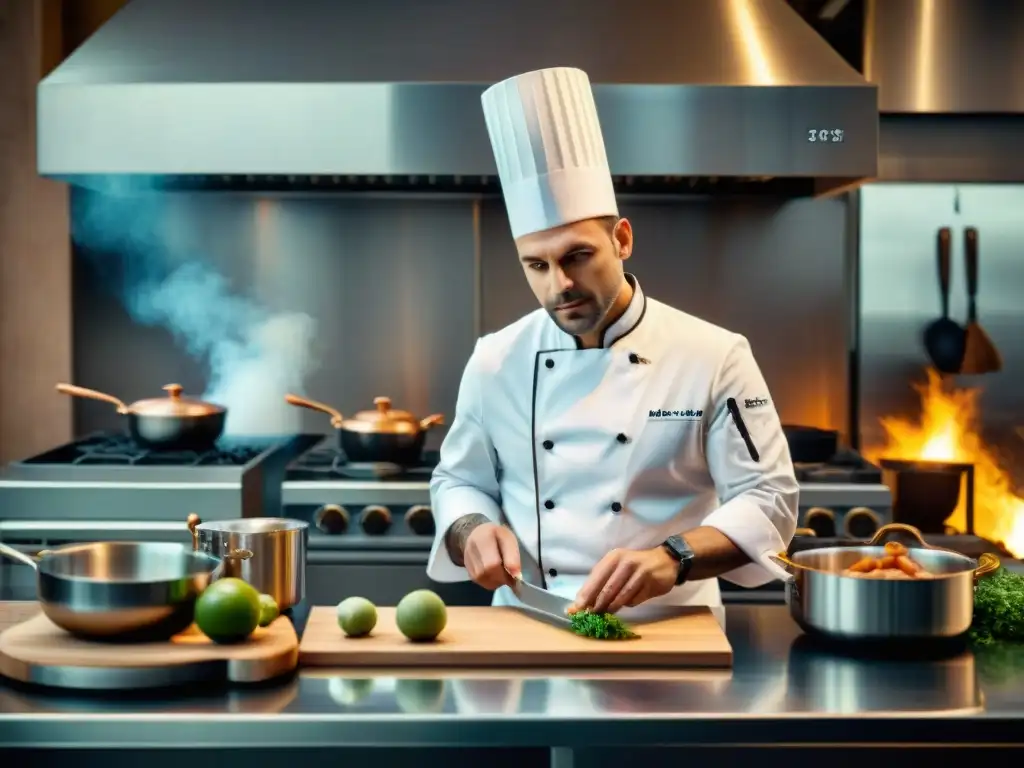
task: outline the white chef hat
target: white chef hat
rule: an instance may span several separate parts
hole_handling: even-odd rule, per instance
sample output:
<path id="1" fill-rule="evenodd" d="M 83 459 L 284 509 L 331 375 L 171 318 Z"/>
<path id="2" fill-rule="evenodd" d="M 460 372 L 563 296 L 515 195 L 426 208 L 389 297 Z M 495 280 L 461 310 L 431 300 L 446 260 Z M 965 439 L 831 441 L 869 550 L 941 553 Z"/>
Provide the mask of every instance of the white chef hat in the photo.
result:
<path id="1" fill-rule="evenodd" d="M 493 85 L 482 94 L 482 105 L 514 238 L 590 218 L 618 215 L 613 184 L 588 74 L 576 68 L 558 67 L 525 73 Z"/>

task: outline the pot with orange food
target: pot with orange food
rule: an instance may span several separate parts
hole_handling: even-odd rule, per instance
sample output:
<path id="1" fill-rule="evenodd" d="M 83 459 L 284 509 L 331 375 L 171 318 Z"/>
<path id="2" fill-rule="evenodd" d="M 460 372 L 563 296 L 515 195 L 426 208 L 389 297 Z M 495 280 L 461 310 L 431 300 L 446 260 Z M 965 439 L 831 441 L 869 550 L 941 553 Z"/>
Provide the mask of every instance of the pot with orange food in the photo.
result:
<path id="1" fill-rule="evenodd" d="M 998 557 L 987 553 L 976 559 L 925 543 L 918 529 L 900 523 L 881 527 L 871 540 L 860 546 L 811 548 L 792 554 L 768 554 L 761 560 L 786 583 L 786 599 L 791 616 L 805 632 L 849 640 L 916 640 L 961 638 L 969 629 L 973 618 L 974 588 L 978 579 L 1000 568 Z M 894 539 L 898 534 L 908 541 L 910 546 Z"/>

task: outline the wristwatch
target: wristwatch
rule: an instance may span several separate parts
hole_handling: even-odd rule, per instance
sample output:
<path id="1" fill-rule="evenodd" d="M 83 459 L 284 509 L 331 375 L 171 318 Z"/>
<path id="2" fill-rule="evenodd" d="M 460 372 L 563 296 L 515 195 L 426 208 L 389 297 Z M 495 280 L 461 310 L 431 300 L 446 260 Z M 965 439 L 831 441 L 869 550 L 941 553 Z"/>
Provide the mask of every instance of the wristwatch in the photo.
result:
<path id="1" fill-rule="evenodd" d="M 679 564 L 678 574 L 675 583 L 677 586 L 683 584 L 686 580 L 692 567 L 695 555 L 692 549 L 681 536 L 675 535 L 670 537 L 663 542 L 663 546 L 666 550 Z"/>

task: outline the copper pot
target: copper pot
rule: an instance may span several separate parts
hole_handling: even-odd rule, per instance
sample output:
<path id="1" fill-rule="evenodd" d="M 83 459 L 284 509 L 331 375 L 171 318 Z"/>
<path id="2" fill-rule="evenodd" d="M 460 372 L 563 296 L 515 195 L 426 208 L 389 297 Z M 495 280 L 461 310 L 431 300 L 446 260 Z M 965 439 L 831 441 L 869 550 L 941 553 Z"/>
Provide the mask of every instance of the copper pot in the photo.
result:
<path id="1" fill-rule="evenodd" d="M 169 395 L 164 398 L 156 398 L 137 401 L 129 405 L 111 395 L 65 383 L 56 384 L 57 391 L 72 396 L 93 399 L 113 404 L 119 413 L 127 416 L 128 431 L 134 441 L 144 447 L 166 450 L 205 450 L 211 448 L 223 433 L 227 412 L 225 407 L 203 401 L 182 397 L 183 387 L 178 384 L 170 384 L 162 387 Z"/>
<path id="2" fill-rule="evenodd" d="M 391 409 L 391 398 L 379 397 L 374 399 L 375 410 L 357 412 L 353 418 L 347 419 L 336 409 L 323 403 L 289 394 L 284 399 L 290 404 L 324 413 L 331 417 L 331 424 L 336 430 L 339 446 L 351 463 L 390 463 L 408 467 L 419 463 L 428 429 L 444 424 L 443 414 L 433 414 L 419 420 L 409 412 Z"/>

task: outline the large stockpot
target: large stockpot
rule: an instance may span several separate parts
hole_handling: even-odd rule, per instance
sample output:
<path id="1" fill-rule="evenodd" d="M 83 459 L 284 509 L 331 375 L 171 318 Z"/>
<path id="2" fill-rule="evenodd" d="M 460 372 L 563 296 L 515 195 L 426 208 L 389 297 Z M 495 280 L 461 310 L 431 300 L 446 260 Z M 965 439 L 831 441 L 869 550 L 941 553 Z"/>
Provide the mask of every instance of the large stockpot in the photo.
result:
<path id="1" fill-rule="evenodd" d="M 227 409 L 222 406 L 181 396 L 184 388 L 178 384 L 168 384 L 162 388 L 169 394 L 165 397 L 137 401 L 129 405 L 109 394 L 64 383 L 56 384 L 57 391 L 71 396 L 87 398 L 109 403 L 115 406 L 120 414 L 127 416 L 128 431 L 134 441 L 144 447 L 163 450 L 206 450 L 211 448 L 222 435 L 226 421 Z"/>
<path id="2" fill-rule="evenodd" d="M 331 424 L 337 431 L 339 446 L 349 461 L 355 463 L 388 463 L 403 466 L 415 465 L 420 462 L 427 432 L 434 426 L 444 425 L 443 414 L 435 414 L 419 419 L 408 412 L 392 409 L 392 401 L 386 397 L 378 397 L 374 399 L 375 410 L 358 412 L 352 419 L 345 419 L 339 411 L 328 405 L 287 393 L 285 399 L 289 404 L 325 413 L 331 417 Z"/>
<path id="3" fill-rule="evenodd" d="M 41 552 L 36 559 L 0 542 L 0 554 L 33 567 L 37 573 L 37 597 L 44 613 L 55 625 L 74 635 L 90 639 L 129 641 L 149 641 L 166 640 L 187 628 L 193 621 L 195 600 L 212 581 L 225 575 L 225 564 L 249 558 L 252 553 L 242 550 L 231 551 L 223 558 L 192 550 L 185 544 L 153 542 L 97 542 L 63 547 Z"/>
<path id="4" fill-rule="evenodd" d="M 216 557 L 239 548 L 254 553 L 250 559 L 229 562 L 225 568 L 225 575 L 243 579 L 262 593 L 272 596 L 282 612 L 304 600 L 308 523 L 294 519 L 257 517 L 217 521 L 203 523 L 197 515 L 191 514 L 186 522 L 193 538 L 193 548 Z"/>
<path id="5" fill-rule="evenodd" d="M 956 639 L 964 635 L 972 624 L 975 582 L 978 578 L 999 569 L 999 558 L 987 553 L 976 560 L 952 551 L 928 545 L 916 528 L 901 524 L 892 524 L 881 527 L 873 538 L 863 546 L 812 548 L 791 554 L 768 555 L 761 560 L 786 583 L 786 599 L 791 616 L 805 632 L 842 640 L 871 641 Z M 910 556 L 934 576 L 927 579 L 893 580 L 864 578 L 843 575 L 842 571 L 863 558 L 885 556 L 884 541 L 894 534 L 903 534 L 911 540 Z"/>

